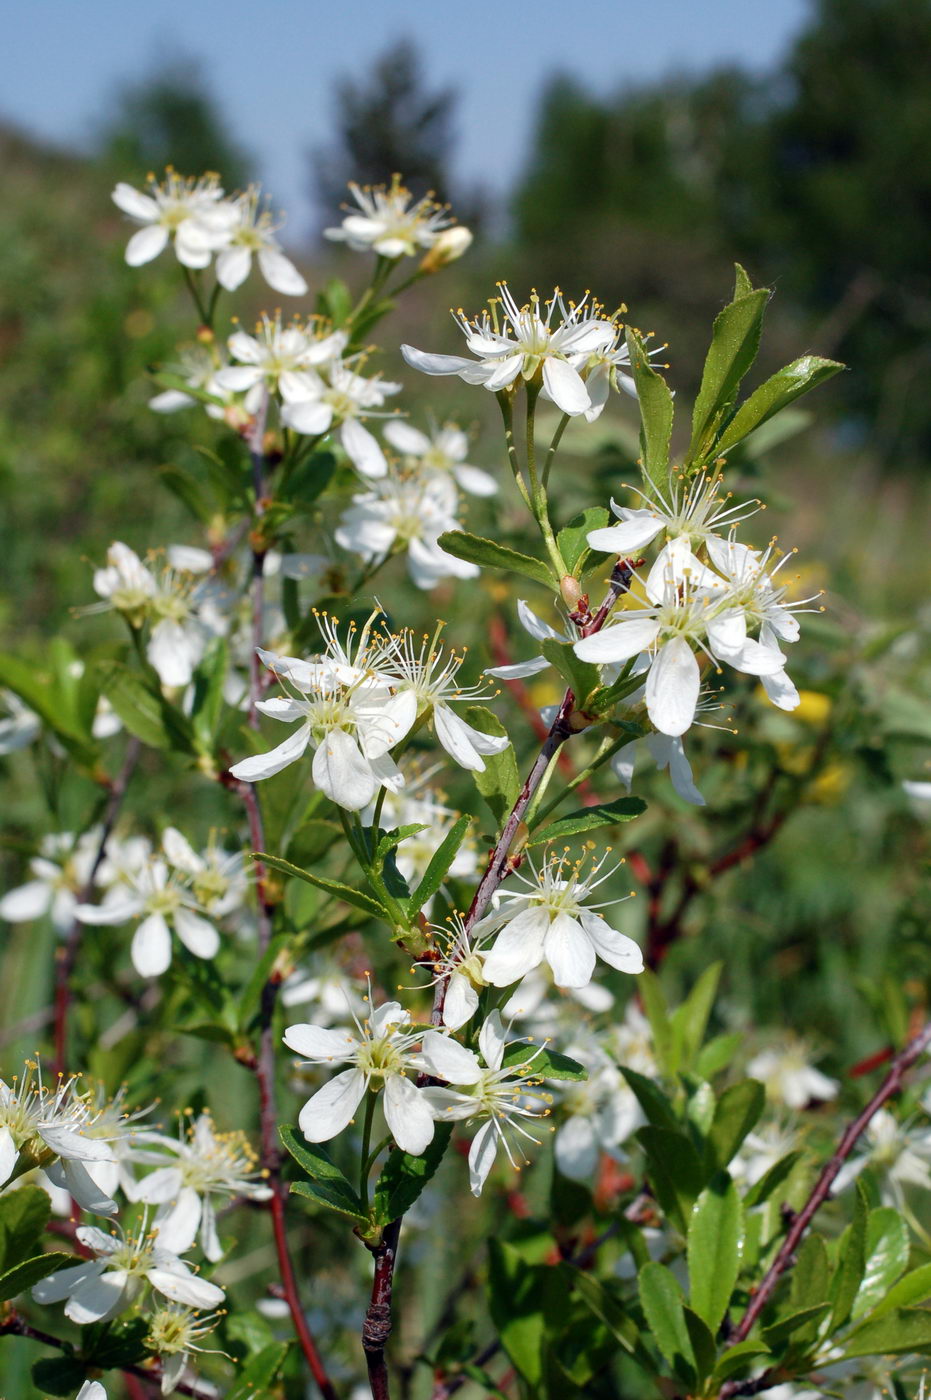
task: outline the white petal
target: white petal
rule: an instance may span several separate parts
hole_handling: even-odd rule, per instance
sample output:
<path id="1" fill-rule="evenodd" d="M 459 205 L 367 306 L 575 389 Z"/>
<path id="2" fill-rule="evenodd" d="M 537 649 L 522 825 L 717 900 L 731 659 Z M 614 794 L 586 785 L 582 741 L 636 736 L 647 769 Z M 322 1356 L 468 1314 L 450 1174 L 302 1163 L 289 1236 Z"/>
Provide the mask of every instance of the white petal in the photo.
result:
<path id="1" fill-rule="evenodd" d="M 203 859 L 196 854 L 185 836 L 176 827 L 167 827 L 162 836 L 162 848 L 169 863 L 179 870 L 191 875 L 198 875 L 206 867 Z"/>
<path id="2" fill-rule="evenodd" d="M 482 1027 L 479 1037 L 479 1047 L 486 1064 L 492 1070 L 499 1070 L 503 1061 L 504 1050 L 507 1042 L 500 1011 L 495 1010 L 488 1017 Z"/>
<path id="3" fill-rule="evenodd" d="M 111 197 L 118 208 L 129 216 L 145 222 L 158 218 L 160 211 L 156 200 L 124 182 L 120 182 L 116 185 Z"/>
<path id="4" fill-rule="evenodd" d="M 449 1030 L 458 1030 L 470 1020 L 477 1010 L 479 1002 L 478 992 L 467 977 L 454 972 L 449 979 L 443 1010 L 443 1023 Z"/>
<path id="5" fill-rule="evenodd" d="M 269 286 L 283 295 L 294 296 L 303 296 L 309 291 L 306 281 L 289 259 L 277 249 L 264 248 L 257 254 L 261 272 Z"/>
<path id="6" fill-rule="evenodd" d="M 786 658 L 780 651 L 764 646 L 759 642 L 752 639 L 747 639 L 738 657 L 728 658 L 729 663 L 737 670 L 747 674 L 762 676 L 773 675 L 784 669 Z"/>
<path id="7" fill-rule="evenodd" d="M 105 1265 L 103 1261 L 86 1260 L 78 1265 L 58 1270 L 33 1286 L 32 1293 L 34 1300 L 42 1304 L 50 1304 L 63 1301 L 78 1284 L 89 1276 L 96 1276 L 103 1272 Z"/>
<path id="8" fill-rule="evenodd" d="M 147 648 L 147 657 L 165 686 L 174 687 L 189 685 L 195 667 L 203 654 L 205 641 L 203 635 L 192 627 L 165 618 L 154 626 Z"/>
<path id="9" fill-rule="evenodd" d="M 607 662 L 628 660 L 651 646 L 660 631 L 660 624 L 652 618 L 643 617 L 626 620 L 605 628 L 589 637 L 583 638 L 574 644 L 573 651 L 581 659 L 602 664 Z"/>
<path id="10" fill-rule="evenodd" d="M 784 669 L 771 674 L 764 674 L 760 679 L 767 695 L 771 702 L 781 709 L 788 711 L 794 710 L 800 703 L 800 694 Z"/>
<path id="11" fill-rule="evenodd" d="M 8 1126 L 1 1126 L 0 1131 L 0 1186 L 6 1183 L 18 1159 L 19 1152 Z"/>
<path id="12" fill-rule="evenodd" d="M 219 950 L 220 942 L 219 934 L 213 924 L 204 918 L 183 907 L 176 910 L 174 914 L 174 926 L 181 941 L 190 952 L 200 958 L 209 959 L 214 958 Z"/>
<path id="13" fill-rule="evenodd" d="M 361 752 L 355 739 L 344 730 L 330 729 L 324 736 L 313 757 L 312 774 L 315 785 L 337 804 L 347 810 L 358 811 L 368 805 L 374 795 L 377 784 L 371 768 Z"/>
<path id="14" fill-rule="evenodd" d="M 156 977 L 165 972 L 171 963 L 172 955 L 170 930 L 165 919 L 160 913 L 154 913 L 144 920 L 137 929 L 131 944 L 131 958 L 136 971 L 141 977 Z"/>
<path id="15" fill-rule="evenodd" d="M 113 1160 L 113 1151 L 109 1143 L 102 1139 L 89 1137 L 84 1134 L 55 1123 L 43 1123 L 38 1125 L 37 1131 L 44 1142 L 59 1156 L 71 1159 L 90 1161 Z"/>
<path id="16" fill-rule="evenodd" d="M 685 732 L 693 722 L 700 689 L 700 673 L 697 661 L 686 639 L 677 636 L 666 642 L 660 649 L 648 675 L 646 687 L 646 701 L 648 713 L 653 724 L 662 733 L 677 737 Z"/>
<path id="17" fill-rule="evenodd" d="M 73 1289 L 64 1310 L 66 1316 L 79 1325 L 85 1325 L 104 1320 L 115 1315 L 126 1306 L 138 1288 L 125 1270 L 113 1270 L 94 1276 L 90 1274 Z"/>
<path id="18" fill-rule="evenodd" d="M 43 881 L 31 881 L 10 891 L 0 899 L 0 917 L 9 922 L 22 922 L 29 921 L 42 917 L 49 909 L 52 893 L 47 883 Z"/>
<path id="19" fill-rule="evenodd" d="M 325 1141 L 335 1136 L 345 1128 L 353 1117 L 366 1091 L 366 1077 L 360 1070 L 353 1068 L 340 1073 L 320 1089 L 304 1104 L 299 1116 L 299 1126 L 306 1139 L 311 1142 Z"/>
<path id="20" fill-rule="evenodd" d="M 422 432 L 402 420 L 394 420 L 385 425 L 384 436 L 388 443 L 398 451 L 409 455 L 420 456 L 430 451 L 432 444 L 430 439 Z"/>
<path id="21" fill-rule="evenodd" d="M 430 1074 L 454 1084 L 470 1085 L 476 1083 L 480 1075 L 480 1064 L 474 1053 L 447 1036 L 435 1031 L 429 1031 L 424 1034 L 420 1057 Z"/>
<path id="22" fill-rule="evenodd" d="M 556 985 L 562 987 L 585 987 L 590 981 L 595 967 L 596 957 L 592 943 L 577 920 L 560 912 L 551 922 L 545 937 L 544 956 L 552 971 Z"/>
<path id="23" fill-rule="evenodd" d="M 134 267 L 144 265 L 159 255 L 168 243 L 168 231 L 162 225 L 151 225 L 137 231 L 130 239 L 125 250 L 125 259 L 127 264 Z"/>
<path id="24" fill-rule="evenodd" d="M 421 1091 L 403 1075 L 394 1074 L 388 1077 L 385 1087 L 383 1107 L 386 1121 L 395 1141 L 403 1151 L 416 1155 L 423 1153 L 433 1138 L 435 1127 L 435 1120 Z"/>
<path id="25" fill-rule="evenodd" d="M 556 1164 L 560 1172 L 571 1179 L 583 1181 L 591 1177 L 598 1163 L 599 1147 L 591 1119 L 575 1114 L 561 1125 L 555 1136 L 554 1149 Z"/>
<path id="26" fill-rule="evenodd" d="M 295 402 L 286 404 L 281 413 L 282 422 L 287 426 L 302 434 L 316 436 L 329 430 L 333 417 L 333 410 L 329 404 L 316 400 Z"/>
<path id="27" fill-rule="evenodd" d="M 402 740 L 407 734 L 416 720 L 418 705 L 417 697 L 413 689 L 405 689 L 392 696 L 381 693 L 365 696 L 358 692 L 352 707 L 360 726 L 359 737 L 362 749 L 368 759 L 380 757 Z"/>
<path id="28" fill-rule="evenodd" d="M 506 679 L 527 677 L 541 672 L 550 666 L 550 662 L 543 656 L 539 656 L 520 663 L 515 663 L 498 667 L 486 668 L 484 674 L 492 677 Z"/>
<path id="29" fill-rule="evenodd" d="M 488 1121 L 478 1132 L 472 1142 L 469 1153 L 470 1189 L 475 1196 L 480 1195 L 484 1184 L 491 1170 L 496 1156 L 498 1141 L 493 1121 Z"/>
<path id="30" fill-rule="evenodd" d="M 286 1028 L 282 1038 L 285 1045 L 306 1060 L 313 1062 L 341 1062 L 351 1058 L 358 1048 L 358 1041 L 345 1029 L 330 1029 L 307 1023 L 299 1023 Z"/>
<path id="31" fill-rule="evenodd" d="M 546 910 L 535 907 L 523 910 L 513 918 L 498 936 L 483 965 L 483 976 L 490 985 L 504 987 L 516 982 L 539 964 L 543 957 L 544 940 L 549 926 L 549 917 Z"/>
<path id="32" fill-rule="evenodd" d="M 106 901 L 100 905 L 79 904 L 75 910 L 75 916 L 79 922 L 96 926 L 110 926 L 124 923 L 141 913 L 141 900 L 133 895 L 118 893 L 116 898 Z"/>
<path id="33" fill-rule="evenodd" d="M 235 291 L 248 277 L 251 269 L 252 257 L 251 249 L 241 246 L 232 246 L 220 252 L 216 262 L 216 273 L 218 282 L 228 291 Z"/>
<path id="34" fill-rule="evenodd" d="M 642 952 L 638 944 L 627 936 L 612 928 L 602 916 L 589 909 L 580 913 L 580 921 L 600 958 L 611 966 L 626 973 L 637 974 L 642 971 L 644 966 Z"/>
<path id="35" fill-rule="evenodd" d="M 382 450 L 375 437 L 354 418 L 348 418 L 342 425 L 340 432 L 340 439 L 344 449 L 359 472 L 372 480 L 387 475 L 387 463 Z"/>
<path id="36" fill-rule="evenodd" d="M 158 1168 L 144 1177 L 137 1185 L 134 1199 L 147 1204 L 164 1204 L 175 1199 L 182 1188 L 183 1179 L 180 1166 L 168 1166 Z"/>
<path id="37" fill-rule="evenodd" d="M 714 655 L 720 659 L 731 661 L 738 658 L 746 642 L 746 618 L 742 609 L 732 609 L 710 620 L 707 625 L 707 634 L 710 647 Z"/>
<path id="38" fill-rule="evenodd" d="M 591 402 L 588 392 L 580 375 L 568 362 L 548 356 L 543 361 L 543 382 L 549 396 L 565 414 L 576 416 L 583 413 L 591 407 Z"/>
<path id="39" fill-rule="evenodd" d="M 243 781 L 254 782 L 270 777 L 301 757 L 305 751 L 310 739 L 310 726 L 305 724 L 274 749 L 265 754 L 260 754 L 247 758 L 232 766 L 229 772 L 235 777 Z"/>
<path id="40" fill-rule="evenodd" d="M 674 738 L 656 733 L 648 737 L 647 744 L 657 763 L 660 768 L 668 768 L 671 781 L 676 792 L 686 801 L 694 805 L 701 806 L 705 805 L 705 800 L 694 783 L 691 766 L 685 753 L 681 737 Z"/>
<path id="41" fill-rule="evenodd" d="M 202 1212 L 201 1200 L 194 1187 L 183 1187 L 172 1204 L 158 1211 L 153 1225 L 158 1229 L 157 1241 L 159 1246 L 179 1255 L 191 1248 L 196 1240 Z"/>
<path id="42" fill-rule="evenodd" d="M 118 1210 L 118 1205 L 107 1192 L 103 1190 L 82 1161 L 63 1159 L 60 1165 L 65 1187 L 71 1195 L 84 1210 L 103 1215 L 114 1215 Z"/>
<path id="43" fill-rule="evenodd" d="M 460 373 L 464 369 L 471 369 L 475 367 L 475 361 L 461 357 L 423 352 L 403 343 L 401 347 L 402 356 L 408 365 L 430 375 L 448 375 Z"/>
<path id="44" fill-rule="evenodd" d="M 482 469 L 466 463 L 456 464 L 452 469 L 453 475 L 462 489 L 468 493 L 480 497 L 489 497 L 498 493 L 498 483 L 492 475 Z"/>
<path id="45" fill-rule="evenodd" d="M 171 1300 L 199 1310 L 214 1309 L 225 1300 L 225 1292 L 216 1285 L 208 1281 L 179 1268 L 178 1270 L 161 1267 L 149 1269 L 147 1276 L 153 1288 Z"/>

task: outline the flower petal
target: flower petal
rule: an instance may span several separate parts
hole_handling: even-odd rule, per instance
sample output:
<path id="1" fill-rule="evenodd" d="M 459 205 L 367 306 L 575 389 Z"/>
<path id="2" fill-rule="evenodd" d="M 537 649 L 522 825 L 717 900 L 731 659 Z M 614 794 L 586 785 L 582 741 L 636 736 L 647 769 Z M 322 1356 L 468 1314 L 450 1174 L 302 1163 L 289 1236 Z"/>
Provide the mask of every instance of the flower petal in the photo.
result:
<path id="1" fill-rule="evenodd" d="M 439 376 L 457 374 L 464 369 L 475 369 L 476 361 L 467 358 L 440 354 L 433 354 L 421 351 L 407 344 L 402 344 L 400 348 L 403 358 L 408 365 L 429 375 Z"/>
<path id="2" fill-rule="evenodd" d="M 362 754 L 354 737 L 344 730 L 331 729 L 326 732 L 313 757 L 312 774 L 315 785 L 337 804 L 347 810 L 358 811 L 369 804 L 378 785 L 370 766 Z"/>
<path id="3" fill-rule="evenodd" d="M 216 956 L 220 946 L 219 934 L 214 925 L 204 918 L 183 907 L 176 910 L 174 916 L 174 926 L 181 941 L 192 954 L 203 959 L 211 959 Z"/>
<path id="4" fill-rule="evenodd" d="M 230 772 L 234 777 L 247 782 L 255 782 L 272 776 L 300 758 L 305 751 L 310 739 L 310 727 L 306 724 L 298 729 L 273 750 L 247 758 L 232 766 Z"/>
<path id="5" fill-rule="evenodd" d="M 150 225 L 139 230 L 130 238 L 125 251 L 125 259 L 128 265 L 135 267 L 143 265 L 157 257 L 167 245 L 169 235 L 167 229 L 160 225 Z"/>
<path id="6" fill-rule="evenodd" d="M 613 967 L 625 973 L 637 974 L 643 971 L 644 963 L 641 949 L 635 941 L 611 927 L 602 916 L 590 910 L 584 910 L 580 915 L 580 922 L 599 957 Z"/>
<path id="7" fill-rule="evenodd" d="M 131 946 L 131 958 L 136 972 L 143 977 L 156 977 L 165 972 L 170 965 L 172 954 L 170 930 L 164 916 L 159 913 L 153 913 L 140 924 L 134 935 Z"/>
<path id="8" fill-rule="evenodd" d="M 429 1073 L 454 1084 L 469 1085 L 477 1083 L 481 1072 L 479 1062 L 475 1054 L 448 1036 L 432 1030 L 424 1033 L 421 1053 L 418 1058 L 422 1061 Z"/>
<path id="9" fill-rule="evenodd" d="M 494 1163 L 497 1151 L 498 1140 L 494 1122 L 489 1120 L 478 1132 L 473 1140 L 469 1154 L 470 1186 L 473 1195 L 477 1196 L 481 1194 L 482 1189 Z"/>
<path id="10" fill-rule="evenodd" d="M 580 659 L 600 664 L 630 659 L 649 647 L 655 641 L 661 626 L 655 619 L 647 617 L 632 617 L 579 640 L 572 648 Z"/>
<path id="11" fill-rule="evenodd" d="M 366 1077 L 357 1067 L 341 1072 L 321 1088 L 304 1104 L 299 1116 L 299 1126 L 305 1138 L 311 1142 L 327 1141 L 343 1130 L 352 1119 L 366 1091 Z"/>
<path id="12" fill-rule="evenodd" d="M 536 907 L 521 910 L 507 925 L 498 936 L 483 965 L 483 976 L 490 985 L 504 987 L 516 982 L 539 964 L 543 958 L 544 942 L 549 925 L 549 917 L 546 910 Z"/>
<path id="13" fill-rule="evenodd" d="M 662 733 L 673 736 L 682 735 L 692 725 L 700 689 L 700 673 L 698 664 L 692 649 L 684 638 L 676 636 L 665 643 L 660 649 L 647 677 L 646 690 L 647 711 L 654 726 Z"/>
<path id="14" fill-rule="evenodd" d="M 282 1037 L 284 1044 L 307 1061 L 331 1063 L 342 1062 L 353 1057 L 359 1043 L 346 1029 L 330 1029 L 307 1023 L 298 1023 L 287 1028 Z"/>
<path id="15" fill-rule="evenodd" d="M 585 987 L 590 981 L 595 967 L 596 957 L 592 943 L 579 922 L 565 913 L 558 913 L 549 925 L 544 942 L 544 956 L 552 971 L 555 983 L 560 987 Z"/>
<path id="16" fill-rule="evenodd" d="M 573 416 L 582 414 L 591 407 L 591 400 L 580 374 L 566 361 L 547 356 L 543 363 L 543 383 L 548 395 L 564 413 Z"/>
<path id="17" fill-rule="evenodd" d="M 386 1122 L 397 1144 L 403 1151 L 416 1155 L 422 1154 L 434 1137 L 435 1121 L 428 1102 L 424 1098 L 421 1091 L 402 1074 L 393 1074 L 388 1077 L 385 1085 L 383 1106 Z"/>
<path id="18" fill-rule="evenodd" d="M 340 430 L 340 439 L 343 447 L 356 469 L 364 476 L 371 479 L 381 478 L 387 475 L 387 463 L 382 450 L 374 436 L 360 423 L 354 418 L 348 418 L 343 423 Z"/>

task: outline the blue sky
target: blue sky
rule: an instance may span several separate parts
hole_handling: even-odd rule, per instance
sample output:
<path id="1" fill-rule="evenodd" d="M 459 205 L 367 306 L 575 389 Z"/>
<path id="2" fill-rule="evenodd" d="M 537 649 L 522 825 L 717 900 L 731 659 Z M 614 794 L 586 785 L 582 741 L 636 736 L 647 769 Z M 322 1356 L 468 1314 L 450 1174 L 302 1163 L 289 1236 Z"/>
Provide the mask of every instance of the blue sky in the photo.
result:
<path id="1" fill-rule="evenodd" d="M 5 63 L 0 115 L 62 144 L 85 145 L 118 85 L 146 72 L 159 52 L 180 53 L 201 59 L 235 136 L 254 154 L 276 203 L 292 210 L 294 224 L 302 226 L 308 218 L 305 153 L 331 130 L 333 76 L 362 73 L 381 49 L 404 33 L 420 45 L 432 84 L 459 88 L 457 172 L 500 188 L 515 176 L 527 151 L 535 100 L 543 80 L 555 70 L 572 72 L 600 93 L 682 69 L 695 71 L 732 60 L 759 71 L 775 62 L 803 24 L 810 5 L 803 0 L 588 0 L 407 0 L 156 0 L 33 0 L 8 8 L 4 18 Z"/>

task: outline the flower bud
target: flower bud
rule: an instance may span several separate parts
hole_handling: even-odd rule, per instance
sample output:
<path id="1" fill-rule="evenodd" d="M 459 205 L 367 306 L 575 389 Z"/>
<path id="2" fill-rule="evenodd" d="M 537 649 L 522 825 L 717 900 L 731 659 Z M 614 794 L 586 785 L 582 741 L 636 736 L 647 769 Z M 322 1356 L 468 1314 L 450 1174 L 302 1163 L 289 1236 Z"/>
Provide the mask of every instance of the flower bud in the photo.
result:
<path id="1" fill-rule="evenodd" d="M 425 255 L 420 264 L 420 271 L 424 273 L 432 273 L 457 260 L 467 251 L 473 240 L 473 233 L 464 226 L 459 225 L 442 231 L 433 245 Z"/>
<path id="2" fill-rule="evenodd" d="M 563 601 L 570 611 L 575 611 L 582 597 L 582 590 L 578 580 L 569 574 L 565 574 L 560 581 L 560 591 Z"/>

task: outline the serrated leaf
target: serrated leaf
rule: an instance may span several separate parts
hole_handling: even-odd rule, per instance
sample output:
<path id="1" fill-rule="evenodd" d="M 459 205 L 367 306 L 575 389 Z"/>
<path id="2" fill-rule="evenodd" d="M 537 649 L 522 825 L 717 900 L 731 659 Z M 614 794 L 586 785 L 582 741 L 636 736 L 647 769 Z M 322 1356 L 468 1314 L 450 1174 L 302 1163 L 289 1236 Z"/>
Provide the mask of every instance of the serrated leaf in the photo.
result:
<path id="1" fill-rule="evenodd" d="M 911 1271 L 891 1287 L 888 1293 L 873 1310 L 870 1320 L 877 1319 L 897 1309 L 924 1302 L 931 1297 L 931 1263 L 927 1263 Z"/>
<path id="2" fill-rule="evenodd" d="M 387 1159 L 375 1185 L 373 1202 L 375 1224 L 382 1226 L 387 1225 L 407 1212 L 416 1201 L 434 1175 L 447 1149 L 452 1133 L 452 1125 L 437 1124 L 432 1141 L 421 1155 L 415 1156 L 396 1148 L 389 1152 Z"/>
<path id="3" fill-rule="evenodd" d="M 643 340 L 636 331 L 628 326 L 626 334 L 631 370 L 635 382 L 641 417 L 640 446 L 642 471 L 647 481 L 665 492 L 668 487 L 669 455 L 674 413 L 673 397 L 664 379 L 650 364 Z"/>
<path id="4" fill-rule="evenodd" d="M 796 1332 L 821 1319 L 830 1309 L 830 1303 L 822 1303 L 798 1310 L 780 1318 L 770 1326 L 763 1328 L 763 1337 L 768 1346 L 774 1350 L 791 1337 Z"/>
<path id="5" fill-rule="evenodd" d="M 760 385 L 740 407 L 715 446 L 716 454 L 724 454 L 797 398 L 830 378 L 844 368 L 844 364 L 807 354 L 786 366 Z"/>
<path id="6" fill-rule="evenodd" d="M 479 537 L 467 532 L 456 530 L 444 532 L 440 535 L 437 542 L 441 548 L 456 557 L 483 567 L 489 567 L 506 570 L 534 580 L 550 590 L 558 591 L 559 583 L 551 569 L 543 562 L 500 543 Z"/>
<path id="7" fill-rule="evenodd" d="M 902 1216 L 892 1207 L 880 1207 L 870 1212 L 867 1223 L 865 1250 L 865 1264 L 863 1278 L 852 1309 L 852 1317 L 856 1319 L 864 1315 L 885 1298 L 892 1286 L 908 1265 L 910 1246 L 908 1228 Z"/>
<path id="8" fill-rule="evenodd" d="M 770 294 L 766 288 L 740 293 L 715 319 L 711 342 L 705 362 L 700 389 L 693 412 L 692 433 L 686 463 L 688 467 L 700 465 L 712 454 L 716 437 L 729 416 L 741 382 L 756 357 L 766 304 Z"/>
<path id="9" fill-rule="evenodd" d="M 445 879 L 468 832 L 472 818 L 466 815 L 459 817 L 432 856 L 419 884 L 410 897 L 407 907 L 408 917 L 412 919 L 437 892 Z"/>
<path id="10" fill-rule="evenodd" d="M 577 515 L 557 533 L 557 545 L 568 570 L 576 577 L 580 577 L 584 569 L 590 551 L 587 541 L 588 534 L 594 530 L 608 526 L 612 517 L 606 508 L 597 506 L 588 508 Z"/>
<path id="11" fill-rule="evenodd" d="M 639 1361 L 644 1370 L 651 1369 L 649 1355 L 643 1345 L 637 1324 L 625 1311 L 620 1301 L 611 1294 L 606 1286 L 591 1274 L 563 1264 L 575 1290 L 587 1306 L 606 1327 L 625 1350 Z"/>
<path id="12" fill-rule="evenodd" d="M 295 1161 L 307 1175 L 310 1180 L 291 1182 L 291 1192 L 307 1196 L 352 1219 L 369 1224 L 369 1216 L 364 1204 L 351 1184 L 321 1146 L 298 1139 L 290 1126 L 282 1123 L 279 1127 L 279 1134 L 286 1149 Z"/>
<path id="13" fill-rule="evenodd" d="M 669 1098 L 654 1081 L 622 1064 L 620 1070 L 637 1099 L 648 1121 L 655 1126 L 678 1132 L 681 1126 Z"/>
<path id="14" fill-rule="evenodd" d="M 718 1100 L 713 1121 L 705 1145 L 705 1164 L 708 1171 L 725 1169 L 733 1159 L 747 1135 L 759 1120 L 765 1106 L 765 1088 L 757 1080 L 747 1079 L 730 1086 Z"/>
<path id="15" fill-rule="evenodd" d="M 923 1355 L 931 1355 L 931 1311 L 918 1308 L 898 1308 L 877 1319 L 869 1318 L 857 1328 L 844 1343 L 843 1359 L 875 1355 L 917 1353 Z"/>
<path id="16" fill-rule="evenodd" d="M 509 745 L 502 753 L 483 756 L 485 766 L 484 771 L 472 773 L 472 777 L 479 792 L 492 812 L 499 827 L 503 826 L 518 797 L 521 787 L 513 745 Z M 486 706 L 472 705 L 465 709 L 465 720 L 483 734 L 501 737 L 506 735 L 507 731 L 499 719 Z"/>
<path id="17" fill-rule="evenodd" d="M 626 797 L 607 803 L 601 803 L 588 808 L 581 809 L 533 831 L 526 844 L 531 847 L 553 840 L 559 840 L 601 827 L 618 825 L 634 819 L 646 810 L 646 803 L 638 797 Z"/>
<path id="18" fill-rule="evenodd" d="M 749 1339 L 731 1346 L 719 1356 L 712 1377 L 712 1387 L 718 1387 L 732 1377 L 740 1375 L 751 1362 L 760 1357 L 770 1355 L 769 1348 L 758 1340 Z"/>
<path id="19" fill-rule="evenodd" d="M 269 1388 L 279 1375 L 284 1365 L 289 1349 L 288 1343 L 274 1342 L 253 1356 L 240 1372 L 232 1386 L 226 1393 L 225 1400 L 268 1400 Z"/>
<path id="20" fill-rule="evenodd" d="M 744 1198 L 745 1207 L 750 1208 L 762 1203 L 788 1178 L 796 1164 L 803 1155 L 800 1151 L 793 1151 L 774 1163 L 754 1185 L 750 1187 Z"/>
<path id="21" fill-rule="evenodd" d="M 868 1202 L 862 1183 L 857 1180 L 854 1218 L 842 1233 L 838 1248 L 838 1266 L 832 1281 L 830 1331 L 834 1331 L 847 1321 L 864 1275 L 866 1259 L 866 1235 L 868 1219 Z"/>
<path id="22" fill-rule="evenodd" d="M 648 1157 L 648 1178 L 663 1209 L 673 1220 L 682 1233 L 686 1233 L 692 1208 L 705 1184 L 706 1177 L 694 1146 L 684 1133 L 650 1125 L 639 1130 L 636 1135 Z"/>
<path id="23" fill-rule="evenodd" d="M 661 1264 L 650 1261 L 640 1271 L 638 1277 L 639 1294 L 650 1334 L 665 1359 L 677 1375 L 688 1384 L 693 1384 L 696 1376 L 695 1358 L 684 1314 L 684 1301 L 681 1288 L 671 1271 Z"/>
<path id="24" fill-rule="evenodd" d="M 502 1068 L 512 1069 L 519 1066 L 527 1065 L 530 1073 L 535 1077 L 575 1081 L 582 1081 L 588 1079 L 588 1070 L 569 1056 L 531 1043 L 518 1041 L 510 1043 L 505 1050 L 502 1060 Z"/>
<path id="25" fill-rule="evenodd" d="M 706 1322 L 686 1304 L 683 1308 L 683 1314 L 695 1361 L 696 1371 L 700 1383 L 714 1371 L 717 1355 L 717 1349 L 714 1337 Z"/>
<path id="26" fill-rule="evenodd" d="M 690 1304 L 712 1332 L 716 1333 L 727 1311 L 739 1271 L 743 1241 L 742 1209 L 735 1184 L 723 1170 L 717 1174 L 695 1203 L 689 1224 L 687 1247 Z"/>
<path id="27" fill-rule="evenodd" d="M 137 673 L 117 663 L 103 664 L 99 672 L 101 689 L 128 731 L 149 747 L 194 755 L 197 750 L 190 721 Z"/>
<path id="28" fill-rule="evenodd" d="M 391 917 L 382 904 L 368 894 L 335 880 L 302 869 L 281 858 L 260 852 L 252 852 L 253 859 L 261 861 L 267 866 L 293 878 L 297 878 L 318 888 L 361 910 L 370 916 L 391 922 Z"/>
<path id="29" fill-rule="evenodd" d="M 680 1048 L 680 1067 L 687 1069 L 693 1065 L 704 1037 L 719 982 L 723 964 L 716 962 L 708 966 L 699 977 L 686 998 L 670 1015 L 670 1026 Z"/>
<path id="30" fill-rule="evenodd" d="M 5 1302 L 13 1299 L 48 1275 L 60 1268 L 74 1265 L 80 1261 L 75 1256 L 60 1252 L 48 1252 L 23 1261 L 0 1274 L 0 1302 Z"/>
<path id="31" fill-rule="evenodd" d="M 488 1288 L 489 1292 L 489 1310 L 503 1347 L 514 1367 L 531 1386 L 538 1386 L 542 1376 L 542 1351 L 546 1330 L 544 1311 L 544 1267 L 528 1264 L 512 1246 L 491 1237 L 488 1242 L 489 1252 Z"/>
<path id="32" fill-rule="evenodd" d="M 795 1265 L 791 1273 L 790 1304 L 793 1312 L 821 1304 L 828 1295 L 831 1275 L 831 1268 L 826 1246 L 822 1237 L 816 1234 L 808 1234 L 797 1252 Z"/>

